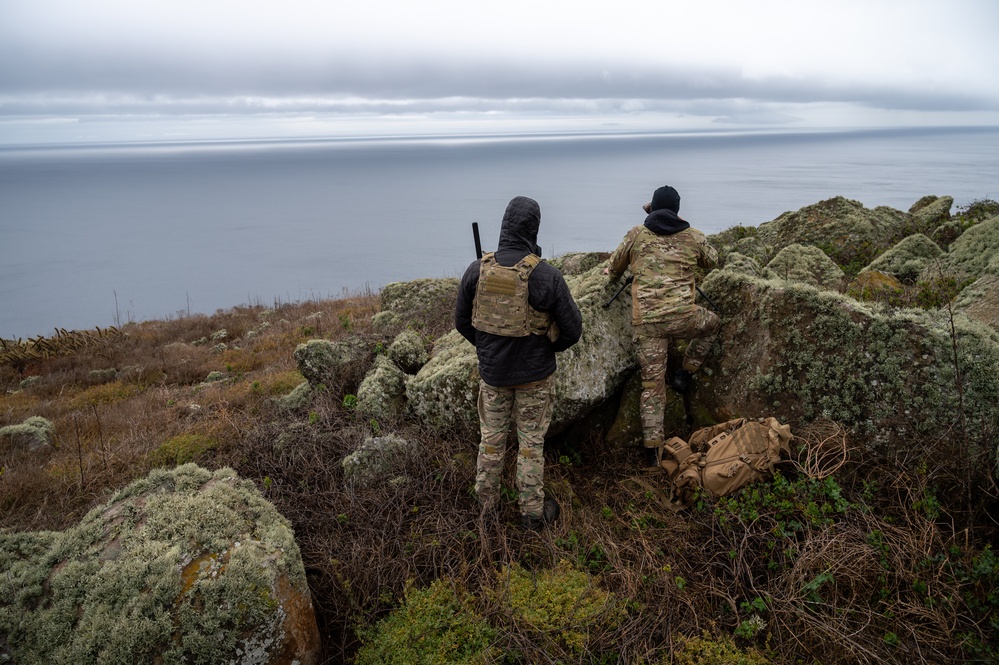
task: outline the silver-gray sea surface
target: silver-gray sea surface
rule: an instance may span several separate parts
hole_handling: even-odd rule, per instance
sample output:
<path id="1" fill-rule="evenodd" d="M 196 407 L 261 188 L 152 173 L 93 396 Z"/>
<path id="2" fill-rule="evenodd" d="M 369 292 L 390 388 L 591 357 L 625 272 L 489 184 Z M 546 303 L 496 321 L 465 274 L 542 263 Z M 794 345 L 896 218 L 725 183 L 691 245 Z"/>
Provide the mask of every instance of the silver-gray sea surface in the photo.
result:
<path id="1" fill-rule="evenodd" d="M 957 207 L 999 193 L 999 129 L 950 129 L 813 134 L 535 137 L 477 140 L 315 141 L 0 149 L 0 338 L 52 334 L 54 327 L 82 329 L 258 303 L 266 304 L 336 296 L 400 280 L 461 274 L 475 253 L 469 224 L 478 221 L 486 250 L 494 247 L 504 206 L 515 195 L 537 198 L 542 208 L 541 244 L 546 256 L 573 251 L 612 251 L 628 228 L 645 218 L 640 208 L 658 185 L 671 184 L 682 193 L 681 215 L 709 234 L 739 224 L 756 226 L 788 211 L 841 194 L 871 207 L 885 205 L 904 210 L 924 194 L 953 195 Z"/>

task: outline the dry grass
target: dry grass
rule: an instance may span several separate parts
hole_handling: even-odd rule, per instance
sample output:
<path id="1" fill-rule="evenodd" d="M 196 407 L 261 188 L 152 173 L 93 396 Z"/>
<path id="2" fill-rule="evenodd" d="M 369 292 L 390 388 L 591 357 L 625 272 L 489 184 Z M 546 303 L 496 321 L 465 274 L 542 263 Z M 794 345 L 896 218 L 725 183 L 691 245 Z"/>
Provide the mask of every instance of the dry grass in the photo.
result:
<path id="1" fill-rule="evenodd" d="M 301 382 L 291 353 L 298 344 L 315 337 L 389 342 L 394 331 L 373 331 L 368 322 L 379 306 L 376 296 L 286 305 L 269 314 L 259 307 L 129 326 L 116 346 L 35 362 L 22 373 L 0 366 L 0 427 L 40 414 L 56 425 L 55 446 L 31 454 L 0 440 L 0 528 L 63 529 L 115 489 L 149 472 L 167 441 L 213 442 L 195 460 L 211 468 L 227 465 L 253 481 L 293 524 L 304 559 L 329 663 L 347 662 L 358 650 L 357 628 L 371 625 L 400 603 L 408 583 L 422 586 L 447 577 L 475 595 L 482 615 L 496 622 L 504 610 L 491 594 L 498 570 L 515 563 L 529 570 L 550 570 L 566 559 L 627 603 L 627 619 L 587 636 L 582 652 L 527 627 L 503 631 L 496 645 L 525 663 L 583 662 L 666 663 L 685 638 L 723 634 L 765 652 L 773 663 L 966 662 L 999 645 L 990 624 L 999 609 L 989 603 L 999 571 L 975 573 L 985 544 L 996 541 L 993 527 L 954 518 L 962 503 L 938 492 L 932 468 L 915 478 L 900 471 L 913 465 L 863 458 L 847 434 L 831 422 L 799 429 L 798 467 L 786 469 L 782 481 L 758 486 L 729 502 L 700 503 L 678 514 L 665 508 L 656 492 L 627 482 L 641 462 L 638 451 L 610 449 L 594 434 L 564 458 L 552 450 L 546 468 L 546 488 L 563 506 L 561 521 L 541 534 L 521 532 L 515 502 L 506 498 L 496 519 L 483 519 L 473 493 L 475 441 L 432 437 L 410 422 L 395 431 L 424 448 L 404 470 L 409 481 L 365 489 L 347 482 L 339 462 L 373 431 L 342 404 L 342 395 L 356 391 L 359 374 L 315 396 L 306 414 L 282 412 L 273 402 Z M 668 494 L 664 476 L 648 476 L 645 484 Z M 427 328 L 441 332 L 449 327 L 435 319 Z M 504 485 L 513 486 L 511 458 Z M 227 334 L 222 342 L 209 340 L 223 328 Z M 41 377 L 18 390 L 26 375 Z"/>

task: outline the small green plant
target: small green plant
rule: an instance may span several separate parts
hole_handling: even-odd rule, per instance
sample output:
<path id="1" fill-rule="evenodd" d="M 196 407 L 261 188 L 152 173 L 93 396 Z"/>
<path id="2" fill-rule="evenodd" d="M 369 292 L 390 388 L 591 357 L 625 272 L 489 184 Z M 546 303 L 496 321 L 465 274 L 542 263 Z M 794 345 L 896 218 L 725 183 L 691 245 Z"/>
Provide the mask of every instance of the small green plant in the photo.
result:
<path id="1" fill-rule="evenodd" d="M 349 394 L 344 396 L 342 402 L 343 406 L 349 410 L 354 410 L 357 406 L 358 402 L 358 398 L 354 394 Z"/>
<path id="2" fill-rule="evenodd" d="M 885 645 L 891 647 L 895 647 L 899 646 L 900 642 L 898 635 L 893 632 L 889 631 L 884 634 L 883 641 Z"/>
<path id="3" fill-rule="evenodd" d="M 407 588 L 403 604 L 372 628 L 357 631 L 362 643 L 355 662 L 359 665 L 419 665 L 425 663 L 469 664 L 495 661 L 500 655 L 492 645 L 497 633 L 474 608 L 472 596 L 457 592 L 448 580 L 438 579 L 425 589 Z"/>
<path id="4" fill-rule="evenodd" d="M 381 432 L 380 423 L 374 418 L 370 418 L 369 425 L 373 434 L 377 437 Z"/>
<path id="5" fill-rule="evenodd" d="M 663 657 L 658 663 L 664 665 L 668 663 L 672 665 L 767 665 L 770 661 L 762 654 L 754 648 L 750 648 L 744 651 L 738 647 L 732 639 L 723 636 L 715 638 L 705 631 L 701 637 L 680 638 L 679 649 L 670 656 Z"/>
<path id="6" fill-rule="evenodd" d="M 348 331 L 352 330 L 353 324 L 349 310 L 345 312 L 341 313 L 338 316 L 339 321 L 343 330 Z"/>
<path id="7" fill-rule="evenodd" d="M 150 455 L 150 462 L 155 466 L 167 466 L 180 465 L 200 459 L 208 452 L 218 445 L 217 440 L 212 437 L 199 434 L 182 434 L 168 439 L 153 451 Z"/>
<path id="8" fill-rule="evenodd" d="M 529 571 L 514 563 L 500 573 L 498 599 L 501 603 L 509 606 L 514 623 L 545 639 L 552 640 L 579 655 L 599 653 L 601 634 L 617 629 L 627 616 L 626 604 L 620 601 L 611 593 L 600 588 L 592 576 L 563 559 L 551 570 Z"/>
<path id="9" fill-rule="evenodd" d="M 310 411 L 308 415 L 308 421 L 310 425 L 316 424 L 320 420 L 319 414 L 315 411 Z"/>

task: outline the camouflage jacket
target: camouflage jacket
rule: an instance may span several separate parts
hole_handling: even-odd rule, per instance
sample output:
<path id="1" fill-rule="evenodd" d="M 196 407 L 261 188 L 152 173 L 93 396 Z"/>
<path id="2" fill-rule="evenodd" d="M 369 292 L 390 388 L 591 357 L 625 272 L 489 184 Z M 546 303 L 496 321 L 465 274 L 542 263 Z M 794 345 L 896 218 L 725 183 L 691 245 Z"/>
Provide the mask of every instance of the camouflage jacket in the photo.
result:
<path id="1" fill-rule="evenodd" d="M 629 266 L 634 277 L 632 285 L 633 324 L 656 323 L 688 314 L 694 310 L 696 277 L 714 267 L 717 261 L 717 252 L 708 242 L 704 234 L 668 210 L 658 210 L 651 214 L 644 225 L 634 227 L 626 235 L 623 241 L 610 258 L 609 268 L 612 275 L 620 276 Z"/>

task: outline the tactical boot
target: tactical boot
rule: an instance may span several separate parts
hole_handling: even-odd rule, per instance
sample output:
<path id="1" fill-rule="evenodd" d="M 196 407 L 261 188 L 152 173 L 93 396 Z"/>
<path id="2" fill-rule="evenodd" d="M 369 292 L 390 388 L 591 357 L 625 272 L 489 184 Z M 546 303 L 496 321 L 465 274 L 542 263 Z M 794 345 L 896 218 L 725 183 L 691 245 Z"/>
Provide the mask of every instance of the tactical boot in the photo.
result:
<path id="1" fill-rule="evenodd" d="M 527 531 L 539 531 L 549 524 L 553 523 L 560 516 L 560 505 L 552 498 L 545 498 L 543 507 L 541 516 L 522 515 L 522 526 Z"/>

